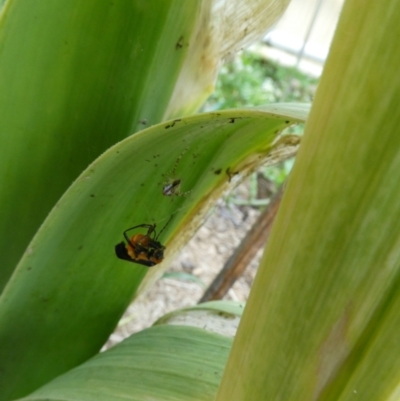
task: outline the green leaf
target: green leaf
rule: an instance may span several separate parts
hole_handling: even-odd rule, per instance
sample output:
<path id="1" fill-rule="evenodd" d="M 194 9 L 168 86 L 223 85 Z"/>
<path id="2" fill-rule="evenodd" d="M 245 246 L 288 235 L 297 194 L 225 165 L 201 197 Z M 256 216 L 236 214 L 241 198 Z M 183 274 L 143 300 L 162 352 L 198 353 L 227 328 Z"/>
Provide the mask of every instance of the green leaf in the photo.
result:
<path id="1" fill-rule="evenodd" d="M 165 315 L 154 323 L 154 325 L 165 324 L 184 325 L 188 325 L 208 330 L 208 331 L 230 336 L 234 337 L 242 315 L 244 307 L 244 303 L 238 303 L 230 301 L 213 301 L 200 304 L 194 306 L 174 311 Z"/>
<path id="2" fill-rule="evenodd" d="M 150 399 L 155 401 L 174 400 L 212 401 L 215 396 L 229 352 L 233 340 L 229 337 L 211 333 L 201 329 L 185 326 L 159 325 L 138 333 L 109 350 L 95 357 L 84 364 L 60 377 L 25 398 L 25 401 L 54 401 L 58 400 L 89 401 L 118 401 L 123 399 L 140 401 Z"/>
<path id="3" fill-rule="evenodd" d="M 30 391 L 87 359 L 99 350 L 112 331 L 146 275 L 142 287 L 148 285 L 162 274 L 177 249 L 181 247 L 197 227 L 211 204 L 238 179 L 266 161 L 273 161 L 288 148 L 292 153 L 299 141 L 298 137 L 284 136 L 279 140 L 279 133 L 292 122 L 304 121 L 309 107 L 296 105 L 272 105 L 262 109 L 234 110 L 205 114 L 168 122 L 147 129 L 123 141 L 111 148 L 85 170 L 54 208 L 29 246 L 0 300 L 0 383 L 4 396 L 10 391 L 15 397 Z M 172 216 L 172 220 L 160 237 L 161 243 L 166 245 L 166 261 L 152 269 L 115 258 L 114 246 L 123 240 L 122 232 L 128 228 L 142 223 L 155 224 L 161 228 Z M 172 178 L 181 180 L 181 190 L 184 196 L 163 196 L 163 188 Z"/>
<path id="4" fill-rule="evenodd" d="M 178 0 L 128 1 L 67 0 L 59 1 L 42 1 L 8 0 L 0 14 L 0 172 L 5 184 L 0 186 L 0 220 L 2 224 L 0 235 L 0 253 L 2 260 L 0 275 L 0 291 L 6 283 L 22 253 L 47 214 L 71 183 L 92 161 L 113 144 L 145 126 L 161 121 L 174 89 L 183 61 L 187 55 L 187 46 L 177 48 L 178 39 L 183 36 L 189 42 L 201 2 L 183 2 Z"/>
<path id="5" fill-rule="evenodd" d="M 399 133 L 400 117 L 400 41 L 400 3 L 395 0 L 386 1 L 372 0 L 360 8 L 360 1 L 348 0 L 344 6 L 326 66 L 315 98 L 301 146 L 259 271 L 250 295 L 223 379 L 217 400 L 296 400 L 343 401 L 359 399 L 365 401 L 399 399 L 400 365 L 399 329 L 400 325 L 400 137 Z"/>
<path id="6" fill-rule="evenodd" d="M 155 400 L 213 400 L 215 396 L 237 326 L 237 322 L 227 318 L 226 311 L 232 311 L 240 317 L 243 305 L 230 301 L 215 301 L 173 312 L 175 320 L 165 316 L 157 322 L 157 326 L 138 333 L 109 350 L 95 357 L 51 382 L 24 399 L 35 401 L 43 400 L 47 401 L 65 399 L 79 401 L 102 400 L 106 401 L 119 400 L 123 397 L 132 400 L 150 399 Z M 209 327 L 209 315 L 213 318 L 214 326 Z M 176 320 L 182 318 L 180 323 Z"/>
<path id="7" fill-rule="evenodd" d="M 230 301 L 212 301 L 204 303 L 178 310 L 179 311 L 174 311 L 165 315 L 154 324 L 158 324 L 167 322 L 170 318 L 187 311 L 206 311 L 211 313 L 215 313 L 219 315 L 229 316 L 234 317 L 241 317 L 245 304 L 243 303 L 238 303 Z"/>

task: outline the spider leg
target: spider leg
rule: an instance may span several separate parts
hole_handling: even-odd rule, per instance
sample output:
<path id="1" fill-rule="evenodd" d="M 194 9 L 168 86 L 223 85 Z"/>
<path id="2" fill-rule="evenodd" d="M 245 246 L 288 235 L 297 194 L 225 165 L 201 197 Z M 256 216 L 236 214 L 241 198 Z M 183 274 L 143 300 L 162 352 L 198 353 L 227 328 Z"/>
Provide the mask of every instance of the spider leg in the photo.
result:
<path id="1" fill-rule="evenodd" d="M 129 243 L 132 245 L 128 236 L 127 233 L 128 232 L 134 229 L 139 228 L 148 228 L 147 236 L 149 236 L 154 230 L 155 232 L 155 226 L 157 225 L 144 224 L 140 224 L 142 225 L 139 225 L 129 228 L 123 232 L 124 237 L 128 243 Z"/>
<path id="2" fill-rule="evenodd" d="M 156 235 L 154 239 L 155 239 L 156 242 L 158 239 L 158 238 L 161 234 L 171 221 L 173 217 L 173 215 L 171 215 L 171 216 L 167 222 L 161 230 L 157 236 Z"/>

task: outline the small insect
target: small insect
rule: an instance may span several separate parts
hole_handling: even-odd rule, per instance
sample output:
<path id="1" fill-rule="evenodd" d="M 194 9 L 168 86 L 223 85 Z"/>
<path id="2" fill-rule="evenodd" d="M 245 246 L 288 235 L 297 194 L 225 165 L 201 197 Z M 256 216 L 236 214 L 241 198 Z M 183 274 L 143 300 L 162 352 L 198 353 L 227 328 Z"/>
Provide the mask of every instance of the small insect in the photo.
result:
<path id="1" fill-rule="evenodd" d="M 161 244 L 158 240 L 159 237 L 171 220 L 172 216 L 171 217 L 162 229 L 157 236 L 156 229 L 156 224 L 141 224 L 130 228 L 124 231 L 123 235 L 127 243 L 123 242 L 119 243 L 115 247 L 116 256 L 121 259 L 146 266 L 150 267 L 155 265 L 161 263 L 164 257 L 165 246 Z M 147 228 L 147 234 L 142 234 L 138 233 L 129 238 L 127 232 L 139 228 Z"/>
<path id="2" fill-rule="evenodd" d="M 191 192 L 190 190 L 183 192 L 180 191 L 182 183 L 182 179 L 176 177 L 176 171 L 183 157 L 189 149 L 185 148 L 175 161 L 172 170 L 165 174 L 162 174 L 165 180 L 163 183 L 159 182 L 158 185 L 162 185 L 162 193 L 164 196 L 173 197 L 185 196 Z M 181 121 L 179 120 L 173 120 L 176 121 Z"/>
<path id="3" fill-rule="evenodd" d="M 180 195 L 180 190 L 179 192 L 181 181 L 180 179 L 176 179 L 171 182 L 167 183 L 163 186 L 163 191 L 162 189 L 163 195 L 168 196 Z"/>
<path id="4" fill-rule="evenodd" d="M 177 197 L 184 196 L 188 195 L 191 191 L 191 190 L 183 192 L 180 191 L 181 184 L 182 180 L 180 179 L 176 179 L 174 180 L 170 180 L 166 182 L 163 186 L 162 192 L 164 196 L 168 196 L 171 197 L 175 196 Z"/>

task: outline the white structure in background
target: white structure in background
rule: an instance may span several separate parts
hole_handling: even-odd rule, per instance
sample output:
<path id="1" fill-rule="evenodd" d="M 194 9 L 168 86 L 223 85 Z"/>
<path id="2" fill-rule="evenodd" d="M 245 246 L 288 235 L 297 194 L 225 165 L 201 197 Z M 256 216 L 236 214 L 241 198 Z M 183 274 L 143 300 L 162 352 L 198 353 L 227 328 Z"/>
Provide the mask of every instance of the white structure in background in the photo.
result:
<path id="1" fill-rule="evenodd" d="M 283 16 L 267 35 L 263 41 L 268 45 L 259 50 L 267 57 L 284 65 L 297 67 L 305 73 L 317 76 L 321 74 L 323 65 L 326 59 L 344 0 L 292 0 Z"/>

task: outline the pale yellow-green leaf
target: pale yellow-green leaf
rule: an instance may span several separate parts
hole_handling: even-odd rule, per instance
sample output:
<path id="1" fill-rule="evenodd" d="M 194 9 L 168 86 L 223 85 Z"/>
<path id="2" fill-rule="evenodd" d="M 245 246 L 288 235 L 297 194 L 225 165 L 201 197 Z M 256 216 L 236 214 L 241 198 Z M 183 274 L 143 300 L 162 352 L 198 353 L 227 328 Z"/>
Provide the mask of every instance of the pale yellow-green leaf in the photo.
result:
<path id="1" fill-rule="evenodd" d="M 169 313 L 160 318 L 155 324 L 187 325 L 204 329 L 211 332 L 227 335 L 234 337 L 244 308 L 244 303 L 236 303 L 229 301 L 211 301 Z"/>
<path id="2" fill-rule="evenodd" d="M 183 46 L 188 46 L 188 55 L 185 59 L 181 72 L 165 115 L 166 119 L 176 116 L 186 115 L 197 110 L 208 96 L 212 93 L 219 67 L 222 61 L 256 40 L 260 40 L 267 31 L 283 13 L 290 1 L 286 0 L 207 0 L 202 2 L 201 15 L 197 20 L 191 43 L 183 37 L 182 42 Z"/>
<path id="3" fill-rule="evenodd" d="M 400 4 L 397 0 L 360 2 L 356 0 L 347 0 L 344 7 L 296 161 L 237 335 L 217 399 L 218 401 L 267 400 L 370 401 L 398 399 L 400 378 L 400 136 L 400 40 Z"/>

